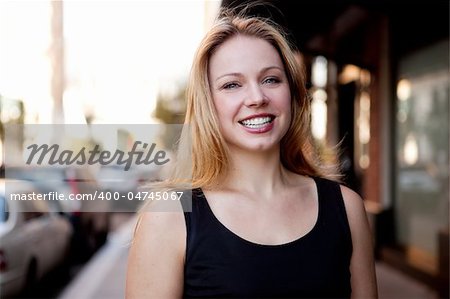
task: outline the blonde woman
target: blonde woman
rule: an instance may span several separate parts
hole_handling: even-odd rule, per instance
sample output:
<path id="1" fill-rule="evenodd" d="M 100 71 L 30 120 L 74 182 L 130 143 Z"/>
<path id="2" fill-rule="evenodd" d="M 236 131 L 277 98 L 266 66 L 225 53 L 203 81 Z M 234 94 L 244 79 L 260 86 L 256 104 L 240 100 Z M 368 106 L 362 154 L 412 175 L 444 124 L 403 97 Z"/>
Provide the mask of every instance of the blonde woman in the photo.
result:
<path id="1" fill-rule="evenodd" d="M 181 137 L 174 180 L 183 176 L 183 172 L 192 164 L 192 212 L 142 212 L 130 251 L 126 291 L 127 298 L 243 298 L 260 297 L 283 298 L 376 298 L 377 294 L 370 232 L 362 200 L 355 192 L 333 180 L 331 169 L 323 166 L 310 141 L 310 106 L 304 84 L 304 78 L 295 56 L 295 52 L 279 28 L 267 20 L 224 12 L 204 38 L 194 59 L 187 97 L 186 128 Z"/>

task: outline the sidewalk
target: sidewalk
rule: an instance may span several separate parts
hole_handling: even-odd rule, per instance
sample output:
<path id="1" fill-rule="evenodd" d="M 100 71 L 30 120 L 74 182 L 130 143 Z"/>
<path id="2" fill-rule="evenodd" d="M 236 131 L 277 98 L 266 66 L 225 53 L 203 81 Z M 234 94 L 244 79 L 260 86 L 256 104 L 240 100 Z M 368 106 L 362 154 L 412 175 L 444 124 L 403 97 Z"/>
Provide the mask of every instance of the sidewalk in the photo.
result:
<path id="1" fill-rule="evenodd" d="M 93 256 L 91 260 L 66 288 L 57 299 L 114 299 L 125 298 L 125 282 L 128 251 L 136 220 L 135 216 L 126 221 L 120 228 L 109 235 L 107 243 Z"/>
<path id="2" fill-rule="evenodd" d="M 66 288 L 57 299 L 125 299 L 125 282 L 128 251 L 136 219 L 137 218 L 133 217 L 109 236 L 108 240 L 104 247 L 93 257 L 91 261 L 75 278 Z M 437 299 L 438 297 L 435 292 L 425 286 L 400 272 L 383 263 L 377 263 L 376 268 L 378 281 L 379 299 Z"/>

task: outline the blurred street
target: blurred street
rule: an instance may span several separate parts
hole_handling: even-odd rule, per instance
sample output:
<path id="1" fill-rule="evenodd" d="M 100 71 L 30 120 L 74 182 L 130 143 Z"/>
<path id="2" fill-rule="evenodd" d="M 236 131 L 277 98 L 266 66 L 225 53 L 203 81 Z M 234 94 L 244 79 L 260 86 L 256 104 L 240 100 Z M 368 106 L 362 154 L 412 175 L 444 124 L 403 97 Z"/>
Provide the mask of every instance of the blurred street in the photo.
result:
<path id="1" fill-rule="evenodd" d="M 129 244 L 135 224 L 135 213 L 115 213 L 113 219 L 113 229 L 108 238 L 107 242 L 93 257 L 66 288 L 59 295 L 58 299 L 73 298 L 124 298 L 126 267 Z"/>
<path id="2" fill-rule="evenodd" d="M 59 295 L 57 299 L 112 299 L 125 297 L 125 285 L 128 251 L 136 219 L 134 213 L 118 213 L 114 218 L 116 227 L 109 236 L 107 242 L 78 274 L 73 280 Z M 376 266 L 379 295 L 379 299 L 437 299 L 438 295 L 433 291 L 421 283 L 414 280 L 388 265 L 378 261 Z"/>
<path id="3" fill-rule="evenodd" d="M 5 299 L 17 299 L 21 298 L 25 299 L 34 298 L 58 298 L 68 289 L 74 286 L 80 286 L 74 282 L 83 278 L 94 282 L 89 285 L 96 285 L 98 281 L 93 281 L 92 277 L 98 276 L 89 274 L 87 271 L 94 269 L 94 272 L 106 274 L 97 268 L 99 264 L 104 269 L 111 262 L 115 264 L 116 260 L 125 263 L 126 259 L 118 256 L 114 255 L 111 249 L 116 248 L 122 250 L 118 244 L 126 244 L 126 238 L 129 238 L 129 231 L 132 224 L 134 213 L 114 212 L 111 215 L 111 221 L 110 225 L 111 229 L 107 242 L 94 253 L 91 257 L 87 257 L 87 261 L 81 261 L 73 259 L 68 259 L 66 263 L 63 263 L 45 275 L 33 288 L 27 289 L 13 296 L 9 296 L 5 297 L 0 291 L 0 298 Z M 89 298 L 81 294 L 80 290 L 76 290 L 77 294 L 69 298 Z M 107 263 L 99 257 L 109 258 Z M 117 285 L 121 287 L 123 283 L 120 280 Z M 102 296 L 102 298 L 109 298 L 109 296 Z M 102 274 L 97 277 L 103 278 Z M 114 294 L 113 298 L 118 297 Z"/>

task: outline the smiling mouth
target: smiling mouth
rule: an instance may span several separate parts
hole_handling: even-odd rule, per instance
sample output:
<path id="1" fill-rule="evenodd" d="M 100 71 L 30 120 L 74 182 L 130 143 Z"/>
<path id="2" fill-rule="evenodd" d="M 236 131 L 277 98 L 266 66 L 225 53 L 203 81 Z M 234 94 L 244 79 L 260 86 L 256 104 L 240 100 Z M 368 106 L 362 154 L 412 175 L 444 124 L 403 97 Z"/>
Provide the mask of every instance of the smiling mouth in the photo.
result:
<path id="1" fill-rule="evenodd" d="M 248 128 L 255 129 L 261 128 L 267 125 L 268 124 L 272 123 L 275 118 L 275 116 L 265 116 L 263 117 L 259 117 L 251 118 L 239 121 L 240 124 Z"/>

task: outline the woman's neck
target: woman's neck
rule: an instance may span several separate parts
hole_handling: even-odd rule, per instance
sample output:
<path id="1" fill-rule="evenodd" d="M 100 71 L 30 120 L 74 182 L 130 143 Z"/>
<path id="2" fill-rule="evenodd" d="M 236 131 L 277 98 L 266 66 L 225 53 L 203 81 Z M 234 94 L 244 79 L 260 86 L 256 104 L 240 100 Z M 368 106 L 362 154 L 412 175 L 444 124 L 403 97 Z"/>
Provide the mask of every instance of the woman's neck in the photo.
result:
<path id="1" fill-rule="evenodd" d="M 226 177 L 220 184 L 220 189 L 224 188 L 227 189 L 244 191 L 253 194 L 269 195 L 277 192 L 285 187 L 289 182 L 292 174 L 284 168 L 280 160 L 280 153 L 279 148 L 273 150 L 264 152 L 251 152 L 233 148 L 230 152 L 230 167 Z"/>

